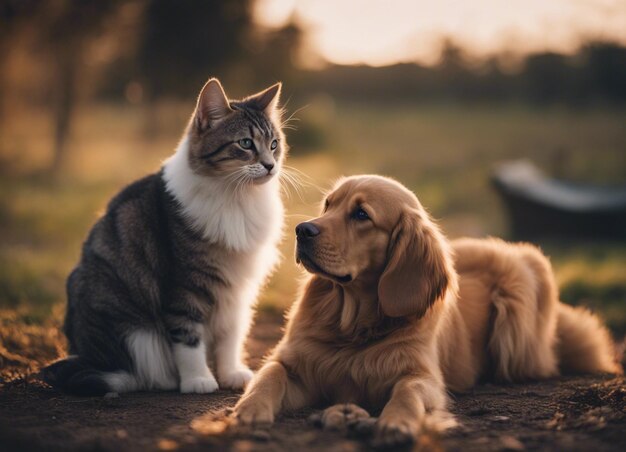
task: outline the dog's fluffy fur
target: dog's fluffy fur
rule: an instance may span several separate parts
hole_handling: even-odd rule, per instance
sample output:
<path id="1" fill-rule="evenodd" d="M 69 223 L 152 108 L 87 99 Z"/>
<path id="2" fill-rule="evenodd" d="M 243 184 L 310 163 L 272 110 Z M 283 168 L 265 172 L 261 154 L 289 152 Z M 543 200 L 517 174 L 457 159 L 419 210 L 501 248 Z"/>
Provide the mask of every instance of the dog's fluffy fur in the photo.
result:
<path id="1" fill-rule="evenodd" d="M 377 176 L 360 176 L 341 180 L 326 199 L 323 214 L 311 222 L 313 230 L 299 227 L 297 258 L 312 274 L 289 315 L 284 337 L 249 386 L 234 410 L 241 424 L 272 422 L 278 412 L 313 405 L 341 404 L 327 409 L 321 420 L 333 426 L 368 414 L 355 404 L 382 411 L 376 423 L 376 439 L 385 445 L 411 440 L 424 426 L 442 430 L 455 423 L 447 411 L 446 390 L 465 391 L 481 380 L 513 382 L 554 377 L 561 372 L 620 372 L 608 332 L 597 318 L 582 308 L 573 308 L 560 303 L 550 263 L 540 250 L 530 244 L 512 244 L 496 239 L 481 240 L 464 239 L 449 243 L 411 192 L 395 181 Z"/>

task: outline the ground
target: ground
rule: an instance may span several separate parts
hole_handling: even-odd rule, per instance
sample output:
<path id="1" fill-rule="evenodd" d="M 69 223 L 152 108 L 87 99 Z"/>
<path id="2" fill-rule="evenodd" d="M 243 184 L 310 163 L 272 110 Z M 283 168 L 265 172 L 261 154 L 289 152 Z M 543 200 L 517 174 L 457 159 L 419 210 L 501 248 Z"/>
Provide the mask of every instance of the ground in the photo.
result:
<path id="1" fill-rule="evenodd" d="M 103 451 L 138 450 L 318 450 L 366 450 L 371 447 L 369 436 L 348 432 L 331 432 L 320 430 L 307 421 L 314 410 L 308 410 L 279 417 L 272 428 L 246 431 L 229 428 L 223 415 L 237 400 L 239 393 L 223 391 L 208 395 L 183 395 L 176 393 L 149 393 L 123 394 L 116 398 L 88 398 L 70 397 L 56 393 L 32 375 L 5 382 L 0 389 L 0 447 L 3 451 L 20 450 L 80 450 Z M 591 377 L 569 377 L 521 385 L 481 385 L 469 394 L 453 395 L 453 411 L 462 425 L 440 438 L 426 433 L 419 438 L 416 450 L 515 450 L 626 451 L 626 380 L 622 377 L 596 376 Z M 248 344 L 251 365 L 257 369 L 263 355 L 280 338 L 282 320 L 278 313 L 261 312 Z M 17 365 L 5 377 L 16 374 Z M 5 359 L 5 370 L 9 368 L 10 361 Z"/>

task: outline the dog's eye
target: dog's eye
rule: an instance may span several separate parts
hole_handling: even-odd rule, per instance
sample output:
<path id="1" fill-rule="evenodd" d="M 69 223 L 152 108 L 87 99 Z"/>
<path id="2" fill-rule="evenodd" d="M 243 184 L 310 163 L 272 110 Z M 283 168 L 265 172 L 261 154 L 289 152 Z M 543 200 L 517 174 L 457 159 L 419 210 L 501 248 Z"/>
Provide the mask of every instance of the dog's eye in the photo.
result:
<path id="1" fill-rule="evenodd" d="M 353 212 L 352 217 L 355 219 L 360 221 L 369 220 L 370 218 L 366 211 L 360 207 L 359 207 Z"/>
<path id="2" fill-rule="evenodd" d="M 253 146 L 253 141 L 249 138 L 242 138 L 244 139 L 240 139 L 238 143 L 244 149 L 251 149 Z"/>

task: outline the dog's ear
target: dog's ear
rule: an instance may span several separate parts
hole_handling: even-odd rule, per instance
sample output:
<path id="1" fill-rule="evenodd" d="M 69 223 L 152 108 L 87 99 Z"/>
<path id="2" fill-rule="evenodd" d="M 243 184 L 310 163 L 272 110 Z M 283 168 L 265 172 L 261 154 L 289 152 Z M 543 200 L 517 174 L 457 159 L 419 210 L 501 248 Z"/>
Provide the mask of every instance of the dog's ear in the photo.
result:
<path id="1" fill-rule="evenodd" d="M 409 209 L 404 212 L 391 237 L 387 255 L 387 265 L 379 281 L 378 292 L 380 305 L 384 314 L 390 317 L 399 317 L 411 315 L 423 316 L 433 303 L 444 296 L 454 276 L 447 242 L 427 216 L 426 212 L 413 209 Z"/>

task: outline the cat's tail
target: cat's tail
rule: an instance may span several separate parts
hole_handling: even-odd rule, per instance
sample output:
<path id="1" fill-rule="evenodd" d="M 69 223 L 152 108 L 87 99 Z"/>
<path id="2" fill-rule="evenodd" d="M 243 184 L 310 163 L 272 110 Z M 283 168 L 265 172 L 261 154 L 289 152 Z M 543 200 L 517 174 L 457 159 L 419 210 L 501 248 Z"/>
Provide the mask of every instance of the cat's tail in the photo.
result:
<path id="1" fill-rule="evenodd" d="M 70 356 L 57 361 L 43 369 L 41 374 L 44 381 L 59 391 L 80 396 L 99 396 L 115 391 L 104 378 L 105 373 L 96 369 L 77 356 Z"/>
<path id="2" fill-rule="evenodd" d="M 560 302 L 558 308 L 557 333 L 558 338 L 557 349 L 560 370 L 564 373 L 605 373 L 622 374 L 622 368 L 616 355 L 613 341 L 609 332 L 599 318 L 583 307 L 573 307 Z"/>

